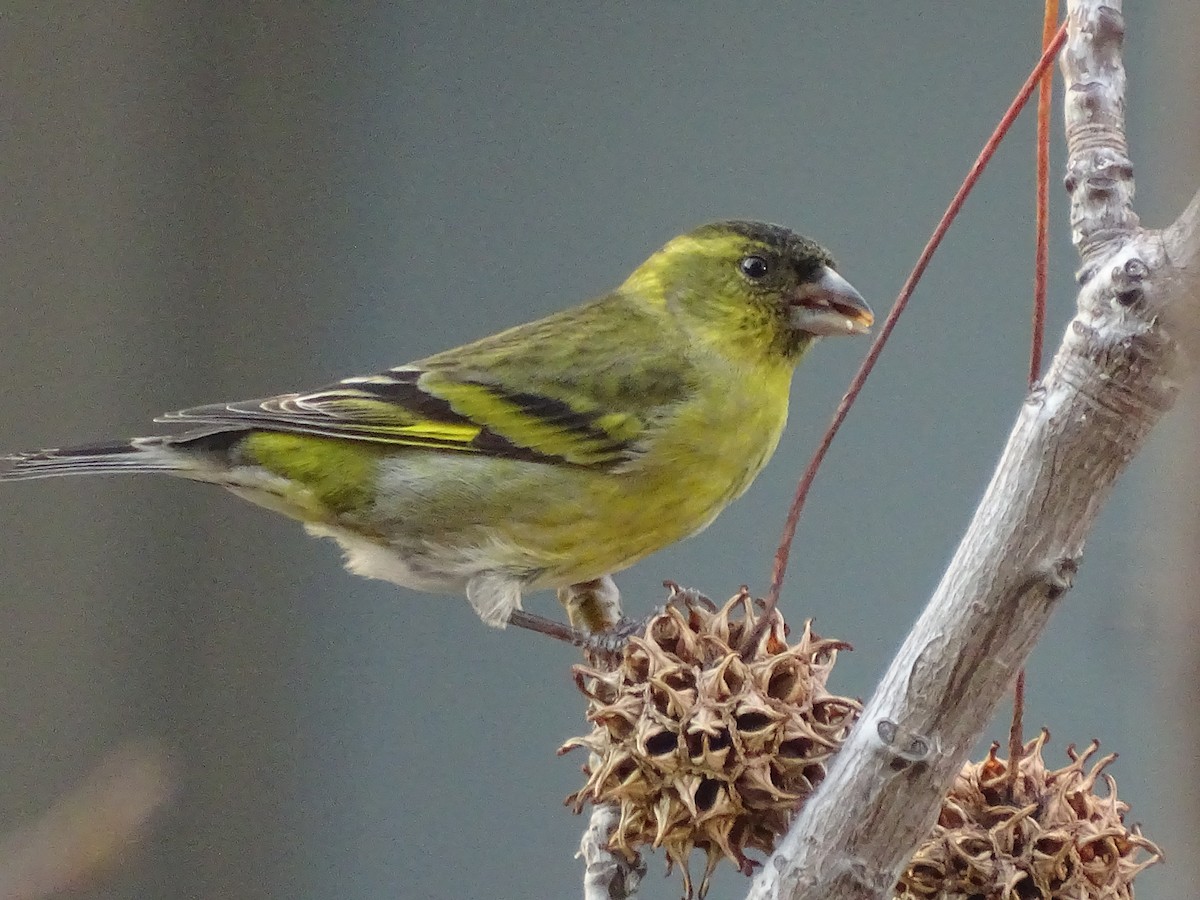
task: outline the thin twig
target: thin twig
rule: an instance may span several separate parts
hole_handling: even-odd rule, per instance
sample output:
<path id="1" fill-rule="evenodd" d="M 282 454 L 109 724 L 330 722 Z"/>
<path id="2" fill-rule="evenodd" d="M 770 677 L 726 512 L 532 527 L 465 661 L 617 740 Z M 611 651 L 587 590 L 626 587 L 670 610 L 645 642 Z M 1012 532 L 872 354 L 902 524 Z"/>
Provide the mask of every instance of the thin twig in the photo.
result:
<path id="1" fill-rule="evenodd" d="M 509 625 L 547 636 L 574 646 L 584 646 L 588 640 L 587 634 L 569 625 L 542 616 L 517 609 L 512 612 L 508 621 Z"/>
<path id="2" fill-rule="evenodd" d="M 643 860 L 632 864 L 608 849 L 608 843 L 612 832 L 618 823 L 620 815 L 619 809 L 609 804 L 601 804 L 594 807 L 591 813 L 588 827 L 584 833 L 577 856 L 584 860 L 584 900 L 629 900 L 634 897 L 647 869 Z"/>
<path id="3" fill-rule="evenodd" d="M 1052 98 L 1053 72 L 1047 70 L 1040 81 L 1038 93 L 1036 148 L 1036 188 L 1034 292 L 1032 314 L 1029 371 L 1029 387 L 1033 387 L 1041 376 L 1048 282 L 1049 226 L 1049 182 L 1050 114 Z M 1042 41 L 1043 50 L 1048 49 L 1054 38 L 1059 16 L 1059 0 L 1045 0 Z"/>
<path id="4" fill-rule="evenodd" d="M 1024 666 L 1017 672 L 1013 692 L 1013 707 L 1009 738 L 1009 758 L 1006 779 L 1010 792 L 1014 790 L 1019 774 L 1019 764 L 1024 754 L 1023 737 L 1023 719 L 1025 699 L 1026 679 L 1026 672 Z"/>

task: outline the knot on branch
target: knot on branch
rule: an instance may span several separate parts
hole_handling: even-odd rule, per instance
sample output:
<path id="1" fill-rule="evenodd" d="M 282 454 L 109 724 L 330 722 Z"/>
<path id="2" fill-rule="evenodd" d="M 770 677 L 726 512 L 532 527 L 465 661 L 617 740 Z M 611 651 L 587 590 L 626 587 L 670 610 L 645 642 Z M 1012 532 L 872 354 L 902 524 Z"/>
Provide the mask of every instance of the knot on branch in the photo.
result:
<path id="1" fill-rule="evenodd" d="M 1046 589 L 1047 599 L 1056 600 L 1060 598 L 1073 587 L 1073 580 L 1079 568 L 1079 557 L 1064 557 L 1054 561 L 1045 567 L 1039 577 Z"/>
<path id="2" fill-rule="evenodd" d="M 1115 290 L 1114 299 L 1117 304 L 1124 307 L 1131 307 L 1143 300 L 1144 296 L 1143 284 L 1151 273 L 1147 263 L 1135 256 L 1126 260 L 1122 265 L 1116 266 L 1112 269 L 1111 274 Z"/>
<path id="3" fill-rule="evenodd" d="M 1173 370 L 1177 354 L 1175 337 L 1163 326 L 1164 312 L 1169 304 L 1172 271 L 1157 233 L 1141 232 L 1120 241 L 1119 249 L 1085 267 L 1078 277 L 1087 284 L 1080 295 L 1080 311 L 1068 330 L 1066 346 L 1072 351 L 1056 358 L 1046 384 L 1056 381 L 1077 392 L 1097 410 L 1108 413 L 1112 421 L 1111 435 L 1116 439 L 1147 426 L 1146 410 L 1162 413 L 1172 405 L 1178 389 Z M 1098 245 L 1107 235 L 1098 231 L 1090 239 Z M 1111 235 L 1117 241 L 1121 233 Z"/>
<path id="4" fill-rule="evenodd" d="M 1134 171 L 1132 162 L 1124 152 L 1123 140 L 1116 147 L 1108 131 L 1088 123 L 1077 126 L 1075 135 L 1083 152 L 1083 158 L 1073 160 L 1064 179 L 1064 187 L 1071 195 L 1081 188 L 1088 193 L 1089 199 L 1105 199 L 1125 182 L 1133 179 Z"/>
<path id="5" fill-rule="evenodd" d="M 893 771 L 903 771 L 912 765 L 928 761 L 935 752 L 936 742 L 934 738 L 917 732 L 889 719 L 880 719 L 876 726 L 876 733 L 882 745 L 891 758 L 889 766 Z"/>

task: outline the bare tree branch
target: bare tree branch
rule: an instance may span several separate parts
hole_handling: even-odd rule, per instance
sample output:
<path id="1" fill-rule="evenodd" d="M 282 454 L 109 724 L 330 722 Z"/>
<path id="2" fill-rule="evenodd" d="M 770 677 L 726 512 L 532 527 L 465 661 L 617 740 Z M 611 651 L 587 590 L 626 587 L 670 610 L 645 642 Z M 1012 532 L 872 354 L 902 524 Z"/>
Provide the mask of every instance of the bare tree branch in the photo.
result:
<path id="1" fill-rule="evenodd" d="M 609 804 L 601 804 L 593 807 L 576 856 L 584 861 L 583 886 L 584 900 L 632 900 L 636 895 L 642 878 L 646 872 L 644 861 L 631 862 L 609 848 L 609 840 L 620 819 L 620 808 Z M 572 623 L 586 623 L 592 634 L 613 630 L 623 618 L 619 593 L 611 578 L 606 577 L 559 590 L 559 599 L 567 610 Z M 599 765 L 599 761 L 593 757 L 593 765 Z"/>
<path id="2" fill-rule="evenodd" d="M 818 791 L 809 800 L 752 887 L 750 898 L 817 898 L 831 900 L 888 897 L 906 861 L 931 828 L 944 795 L 1073 579 L 1086 537 L 1112 485 L 1174 399 L 1177 347 L 1200 291 L 1200 196 L 1166 232 L 1142 230 L 1132 209 L 1133 179 L 1124 134 L 1123 23 L 1120 0 L 1073 0 L 1069 4 L 1069 37 L 1061 62 L 1065 82 L 1072 235 L 1082 259 L 1078 308 L 1046 376 L 1026 399 L 989 486 L 939 586 L 898 653 Z"/>
<path id="3" fill-rule="evenodd" d="M 633 865 L 608 849 L 608 842 L 619 820 L 620 812 L 614 805 L 602 804 L 593 807 L 588 826 L 581 841 L 579 855 L 585 862 L 584 881 L 584 900 L 629 900 L 635 896 L 645 871 L 644 863 Z"/>

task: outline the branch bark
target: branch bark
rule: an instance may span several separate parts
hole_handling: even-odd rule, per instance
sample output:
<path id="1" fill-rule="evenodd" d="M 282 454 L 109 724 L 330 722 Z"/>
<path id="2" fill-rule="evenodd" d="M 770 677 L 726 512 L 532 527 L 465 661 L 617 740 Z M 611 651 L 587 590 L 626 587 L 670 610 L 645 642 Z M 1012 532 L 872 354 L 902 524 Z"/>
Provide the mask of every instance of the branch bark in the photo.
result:
<path id="1" fill-rule="evenodd" d="M 609 841 L 620 820 L 620 810 L 616 805 L 594 805 L 576 857 L 584 860 L 583 885 L 583 900 L 634 900 L 646 869 L 644 860 L 633 863 L 608 848 Z M 560 591 L 559 598 L 568 612 L 572 622 L 587 623 L 594 628 L 593 634 L 614 629 L 623 618 L 619 592 L 608 576 L 595 581 L 569 587 Z"/>
<path id="2" fill-rule="evenodd" d="M 644 862 L 639 865 L 632 865 L 608 848 L 608 842 L 619 820 L 620 810 L 611 805 L 598 805 L 593 808 L 588 826 L 583 835 L 577 856 L 583 859 L 585 864 L 583 883 L 583 900 L 631 900 L 635 895 L 646 870 Z"/>
<path id="3" fill-rule="evenodd" d="M 1073 0 L 1068 4 L 1069 38 L 1060 61 L 1066 84 L 1065 110 L 1072 236 L 1080 255 L 1078 307 L 1047 374 L 1026 398 L 989 486 L 938 588 L 897 654 L 819 790 L 808 801 L 751 888 L 751 900 L 813 898 L 841 900 L 889 897 L 903 866 L 931 829 L 944 795 L 1073 579 L 1086 537 L 1115 480 L 1175 398 L 1178 345 L 1194 330 L 1188 321 L 1200 292 L 1200 193 L 1175 224 L 1162 231 L 1142 230 L 1132 207 L 1133 177 L 1125 140 L 1122 0 Z"/>

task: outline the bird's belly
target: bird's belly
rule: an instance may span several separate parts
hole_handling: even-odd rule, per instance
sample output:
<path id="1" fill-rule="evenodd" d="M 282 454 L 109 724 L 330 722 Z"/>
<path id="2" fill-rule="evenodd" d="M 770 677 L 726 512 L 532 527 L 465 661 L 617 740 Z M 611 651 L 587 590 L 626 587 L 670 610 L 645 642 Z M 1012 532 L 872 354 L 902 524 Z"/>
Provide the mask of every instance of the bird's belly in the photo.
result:
<path id="1" fill-rule="evenodd" d="M 348 570 L 363 577 L 381 580 L 415 590 L 438 593 L 459 593 L 465 588 L 466 577 L 454 573 L 445 563 L 418 553 L 405 553 L 403 549 L 390 543 L 366 537 L 347 528 L 319 523 L 305 523 L 305 530 L 313 536 L 331 538 L 339 544 L 345 553 L 345 565 Z"/>

